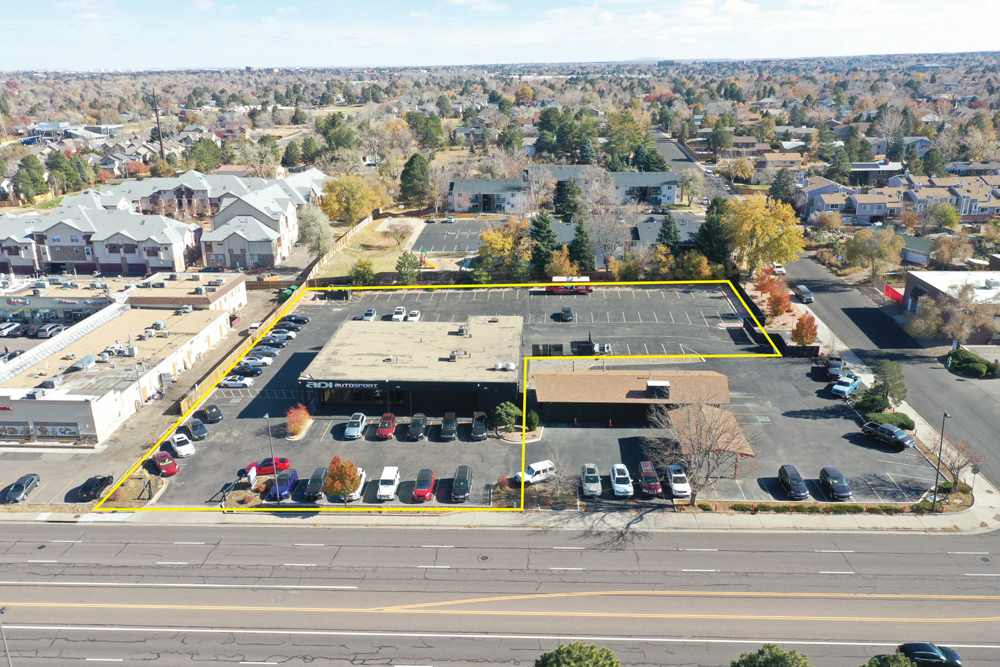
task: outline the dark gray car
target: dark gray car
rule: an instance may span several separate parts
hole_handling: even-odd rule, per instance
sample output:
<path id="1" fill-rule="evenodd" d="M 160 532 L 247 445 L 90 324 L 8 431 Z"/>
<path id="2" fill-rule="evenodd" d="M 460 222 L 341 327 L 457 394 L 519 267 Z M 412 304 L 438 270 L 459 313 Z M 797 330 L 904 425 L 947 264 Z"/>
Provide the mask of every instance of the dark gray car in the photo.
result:
<path id="1" fill-rule="evenodd" d="M 327 468 L 316 468 L 312 474 L 305 488 L 304 497 L 306 500 L 313 501 L 320 499 L 323 494 L 323 490 L 328 476 L 328 472 Z"/>
<path id="2" fill-rule="evenodd" d="M 456 414 L 452 412 L 445 413 L 445 414 L 441 424 L 440 437 L 441 441 L 449 441 L 455 439 L 457 435 L 457 423 Z"/>
<path id="3" fill-rule="evenodd" d="M 808 490 L 801 476 L 793 465 L 786 464 L 780 467 L 778 473 L 779 482 L 791 499 L 796 500 L 806 500 L 809 496 Z"/>
<path id="4" fill-rule="evenodd" d="M 407 431 L 407 440 L 412 440 L 417 441 L 421 440 L 425 437 L 426 423 L 426 416 L 421 413 L 416 413 L 412 418 Z"/>
<path id="5" fill-rule="evenodd" d="M 845 478 L 841 472 L 837 469 L 832 467 L 824 467 L 820 473 L 820 482 L 830 496 L 834 500 L 849 500 L 852 496 L 852 491 Z"/>
<path id="6" fill-rule="evenodd" d="M 13 484 L 6 497 L 7 503 L 18 503 L 26 501 L 29 495 L 40 483 L 40 475 L 32 473 L 21 477 Z"/>
<path id="7" fill-rule="evenodd" d="M 454 502 L 465 502 L 470 498 L 473 481 L 473 475 L 471 467 L 467 465 L 459 465 L 453 479 L 451 491 L 451 500 Z"/>

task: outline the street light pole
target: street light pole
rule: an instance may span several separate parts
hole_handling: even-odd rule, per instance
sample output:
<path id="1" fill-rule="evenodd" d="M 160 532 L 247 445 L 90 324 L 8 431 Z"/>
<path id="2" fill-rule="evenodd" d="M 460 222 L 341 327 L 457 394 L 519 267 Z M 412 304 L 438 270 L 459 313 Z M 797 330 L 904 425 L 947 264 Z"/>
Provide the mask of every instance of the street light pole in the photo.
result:
<path id="1" fill-rule="evenodd" d="M 0 607 L 0 635 L 2 638 L 3 645 L 8 667 L 12 667 L 12 664 L 5 633 L 2 622 L 2 616 L 6 611 L 8 607 Z"/>
<path id="2" fill-rule="evenodd" d="M 276 466 L 277 462 L 274 456 L 273 443 L 269 421 L 269 412 L 263 416 L 266 421 L 272 464 L 272 470 L 274 470 L 274 483 L 276 486 L 278 474 Z M 277 503 L 280 507 L 280 490 L 276 492 Z"/>
<path id="3" fill-rule="evenodd" d="M 943 447 L 945 424 L 947 418 L 950 418 L 950 413 L 944 412 L 942 420 L 942 426 L 941 430 L 937 465 L 935 483 L 933 491 L 933 496 L 931 513 L 935 513 L 939 493 L 938 488 L 940 475 L 941 462 Z"/>

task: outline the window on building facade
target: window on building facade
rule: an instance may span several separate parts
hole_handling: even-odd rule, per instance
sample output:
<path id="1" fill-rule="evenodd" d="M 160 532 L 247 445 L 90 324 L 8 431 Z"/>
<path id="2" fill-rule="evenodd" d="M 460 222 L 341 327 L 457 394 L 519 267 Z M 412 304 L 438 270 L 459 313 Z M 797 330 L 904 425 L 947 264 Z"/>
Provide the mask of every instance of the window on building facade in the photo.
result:
<path id="1" fill-rule="evenodd" d="M 53 235 L 52 238 L 52 242 L 55 243 L 60 243 L 61 241 L 61 237 L 58 235 Z"/>
<path id="2" fill-rule="evenodd" d="M 79 243 L 80 241 L 80 237 L 76 235 L 71 235 L 70 238 L 70 242 L 73 243 Z"/>

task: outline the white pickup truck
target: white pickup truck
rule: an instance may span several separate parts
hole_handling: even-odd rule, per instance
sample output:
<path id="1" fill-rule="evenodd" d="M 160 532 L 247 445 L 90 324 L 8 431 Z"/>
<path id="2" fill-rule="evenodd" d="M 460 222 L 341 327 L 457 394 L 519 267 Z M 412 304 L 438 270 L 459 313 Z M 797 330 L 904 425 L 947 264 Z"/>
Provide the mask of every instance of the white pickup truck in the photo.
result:
<path id="1" fill-rule="evenodd" d="M 377 494 L 377 500 L 382 501 L 389 501 L 395 499 L 400 480 L 398 468 L 390 466 L 384 468 L 378 481 Z"/>

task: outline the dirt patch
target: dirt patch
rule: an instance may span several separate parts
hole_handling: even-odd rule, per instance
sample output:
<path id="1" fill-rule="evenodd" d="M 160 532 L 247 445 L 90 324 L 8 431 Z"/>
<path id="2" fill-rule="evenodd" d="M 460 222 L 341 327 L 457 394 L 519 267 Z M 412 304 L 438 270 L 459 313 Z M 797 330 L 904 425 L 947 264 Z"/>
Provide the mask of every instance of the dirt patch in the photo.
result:
<path id="1" fill-rule="evenodd" d="M 262 505 L 266 496 L 275 480 L 268 478 L 257 479 L 256 483 L 251 489 L 249 481 L 245 480 L 238 482 L 233 490 L 227 495 L 226 500 L 222 506 L 226 508 L 241 508 L 258 507 Z"/>
<path id="2" fill-rule="evenodd" d="M 130 477 L 109 495 L 103 505 L 101 509 L 136 508 L 144 508 L 165 483 L 161 478 L 150 475 L 144 473 Z M 145 486 L 148 480 L 149 486 Z"/>

